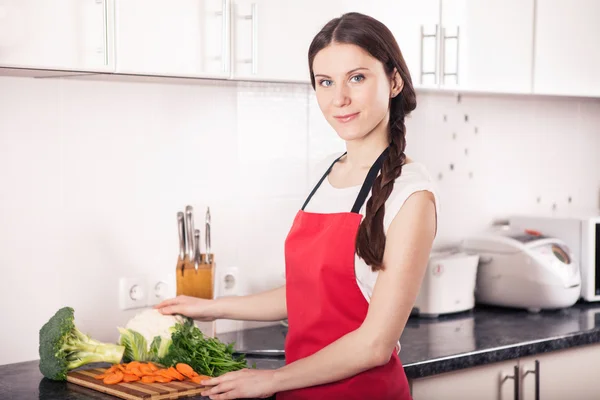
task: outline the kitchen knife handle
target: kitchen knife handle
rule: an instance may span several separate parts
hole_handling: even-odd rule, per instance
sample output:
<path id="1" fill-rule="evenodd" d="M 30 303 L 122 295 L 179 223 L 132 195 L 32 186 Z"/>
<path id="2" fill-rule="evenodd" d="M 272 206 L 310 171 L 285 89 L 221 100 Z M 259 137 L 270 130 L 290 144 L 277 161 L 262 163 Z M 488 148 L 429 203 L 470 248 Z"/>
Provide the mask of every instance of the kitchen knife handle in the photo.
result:
<path id="1" fill-rule="evenodd" d="M 178 212 L 177 215 L 178 226 L 179 244 L 179 256 L 182 261 L 185 257 L 186 251 L 186 245 L 185 228 L 184 213 L 182 212 Z"/>
<path id="2" fill-rule="evenodd" d="M 205 220 L 205 238 L 206 262 L 207 264 L 211 264 L 212 260 L 211 251 L 211 218 L 210 209 L 208 206 L 207 209 Z"/>
<path id="3" fill-rule="evenodd" d="M 194 236 L 194 230 L 193 209 L 191 206 L 186 206 L 186 228 L 188 244 L 188 251 L 187 255 L 192 262 L 195 255 Z"/>

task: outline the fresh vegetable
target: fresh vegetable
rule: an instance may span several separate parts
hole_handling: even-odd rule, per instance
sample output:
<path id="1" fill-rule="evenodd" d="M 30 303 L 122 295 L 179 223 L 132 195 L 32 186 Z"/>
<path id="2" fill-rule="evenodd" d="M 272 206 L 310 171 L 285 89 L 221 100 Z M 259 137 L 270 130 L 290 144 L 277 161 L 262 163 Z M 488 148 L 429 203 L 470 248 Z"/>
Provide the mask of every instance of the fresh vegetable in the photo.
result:
<path id="1" fill-rule="evenodd" d="M 124 361 L 156 362 L 168 367 L 173 367 L 180 363 L 189 364 L 193 370 L 209 376 L 218 376 L 231 371 L 247 368 L 247 364 L 244 355 L 233 356 L 234 343 L 226 345 L 216 338 L 206 337 L 194 323 L 192 319 L 179 315 L 175 316 L 167 316 L 154 309 L 149 309 L 140 313 L 127 323 L 125 328 L 118 328 L 121 335 L 118 343 L 125 347 Z"/>
<path id="2" fill-rule="evenodd" d="M 67 372 L 84 365 L 94 362 L 120 363 L 125 351 L 124 346 L 99 342 L 82 333 L 74 324 L 74 310 L 70 307 L 65 307 L 60 309 L 44 324 L 39 333 L 39 352 L 40 360 L 39 369 L 46 378 L 62 381 L 66 380 Z"/>
<path id="3" fill-rule="evenodd" d="M 163 383 L 167 383 L 173 381 L 185 381 L 187 376 L 188 379 L 198 384 L 205 380 L 210 379 L 210 376 L 201 375 L 197 374 L 189 365 L 182 363 L 178 363 L 176 367 L 160 368 L 151 363 L 142 363 L 135 361 L 128 363 L 114 365 L 101 374 L 96 375 L 94 379 L 101 380 L 106 384 L 117 384 L 121 382 L 133 382 L 140 381 L 146 383 L 152 383 L 156 382 Z M 132 372 L 137 370 L 137 374 Z"/>
<path id="4" fill-rule="evenodd" d="M 213 376 L 219 376 L 229 372 L 247 368 L 247 363 L 245 359 L 245 355 L 233 356 L 234 343 L 226 345 L 216 338 L 206 337 L 198 327 L 188 318 L 182 323 L 177 323 L 172 334 L 171 339 L 172 343 L 167 353 L 164 357 L 160 358 L 159 363 L 166 366 L 175 366 L 181 363 L 185 363 L 191 367 L 193 371 L 204 375 Z M 185 376 L 186 374 L 178 368 L 176 369 Z"/>
<path id="5" fill-rule="evenodd" d="M 125 328 L 117 327 L 120 333 L 119 344 L 124 346 L 126 349 L 124 357 L 124 362 L 135 361 L 157 361 L 166 355 L 171 344 L 171 335 L 175 328 L 176 324 L 180 323 L 186 317 L 178 316 L 170 316 L 164 315 L 155 309 L 148 309 L 136 315 L 126 324 Z"/>

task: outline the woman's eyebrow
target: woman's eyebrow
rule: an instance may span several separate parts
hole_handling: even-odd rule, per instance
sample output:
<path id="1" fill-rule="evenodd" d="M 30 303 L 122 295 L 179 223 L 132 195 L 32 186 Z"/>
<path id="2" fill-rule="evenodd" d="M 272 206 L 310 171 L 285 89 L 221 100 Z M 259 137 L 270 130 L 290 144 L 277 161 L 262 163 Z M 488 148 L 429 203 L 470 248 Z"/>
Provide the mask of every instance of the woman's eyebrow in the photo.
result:
<path id="1" fill-rule="evenodd" d="M 349 75 L 357 71 L 362 70 L 369 70 L 368 68 L 364 67 L 357 67 L 359 68 L 355 68 L 347 72 L 346 75 Z M 313 76 L 318 77 L 331 78 L 330 76 L 323 74 L 316 74 Z"/>

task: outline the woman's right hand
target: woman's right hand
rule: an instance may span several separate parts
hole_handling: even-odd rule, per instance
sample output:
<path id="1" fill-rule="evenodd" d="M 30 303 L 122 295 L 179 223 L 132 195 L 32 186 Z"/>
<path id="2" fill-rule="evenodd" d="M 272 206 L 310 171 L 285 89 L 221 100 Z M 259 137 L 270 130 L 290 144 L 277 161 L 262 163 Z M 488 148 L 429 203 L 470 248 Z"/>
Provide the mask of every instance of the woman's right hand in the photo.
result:
<path id="1" fill-rule="evenodd" d="M 197 298 L 188 296 L 181 295 L 174 298 L 168 299 L 154 306 L 160 312 L 165 315 L 180 314 L 191 318 L 195 320 L 204 321 L 213 321 L 219 317 L 214 313 L 215 300 Z"/>

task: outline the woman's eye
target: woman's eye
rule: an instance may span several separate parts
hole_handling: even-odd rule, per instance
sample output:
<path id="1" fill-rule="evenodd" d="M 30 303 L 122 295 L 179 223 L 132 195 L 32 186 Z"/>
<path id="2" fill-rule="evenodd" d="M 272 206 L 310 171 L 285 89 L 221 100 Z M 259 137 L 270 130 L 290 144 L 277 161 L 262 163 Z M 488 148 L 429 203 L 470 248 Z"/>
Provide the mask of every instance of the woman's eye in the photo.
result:
<path id="1" fill-rule="evenodd" d="M 351 78 L 351 80 L 354 82 L 360 82 L 366 78 L 362 75 L 356 75 Z"/>
<path id="2" fill-rule="evenodd" d="M 328 80 L 324 79 L 319 82 L 321 86 L 328 87 L 332 84 L 331 81 L 332 80 Z"/>

